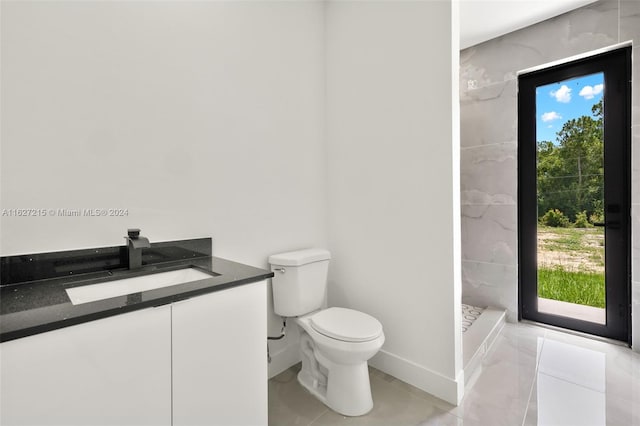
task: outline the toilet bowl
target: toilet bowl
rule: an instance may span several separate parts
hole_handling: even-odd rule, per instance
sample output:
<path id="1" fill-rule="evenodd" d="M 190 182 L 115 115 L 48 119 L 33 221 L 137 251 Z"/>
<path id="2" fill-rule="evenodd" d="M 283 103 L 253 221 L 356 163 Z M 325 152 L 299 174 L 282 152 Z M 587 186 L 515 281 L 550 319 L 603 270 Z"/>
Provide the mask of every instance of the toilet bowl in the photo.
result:
<path id="1" fill-rule="evenodd" d="M 347 416 L 358 416 L 368 413 L 373 407 L 367 362 L 383 345 L 385 338 L 380 322 L 368 314 L 350 309 L 335 307 L 323 309 L 326 298 L 327 275 L 330 253 L 323 249 L 312 248 L 271 255 L 269 261 L 274 276 L 272 282 L 274 312 L 283 317 L 293 318 L 302 331 L 300 341 L 302 368 L 298 376 L 299 383 L 334 411 Z"/>
<path id="2" fill-rule="evenodd" d="M 381 324 L 375 318 L 355 310 L 333 307 L 296 318 L 295 322 L 304 330 L 301 339 L 302 369 L 298 375 L 298 382 L 334 411 L 347 416 L 359 416 L 368 413 L 373 407 L 367 362 L 382 346 L 385 339 Z"/>

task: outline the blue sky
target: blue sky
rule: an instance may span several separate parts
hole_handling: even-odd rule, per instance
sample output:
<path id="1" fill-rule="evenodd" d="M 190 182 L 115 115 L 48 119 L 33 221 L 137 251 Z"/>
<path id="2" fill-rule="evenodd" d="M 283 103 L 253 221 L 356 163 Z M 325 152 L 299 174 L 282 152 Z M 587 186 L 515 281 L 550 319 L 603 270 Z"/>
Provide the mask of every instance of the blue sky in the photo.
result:
<path id="1" fill-rule="evenodd" d="M 597 73 L 569 80 L 537 87 L 536 92 L 536 135 L 537 141 L 549 141 L 556 142 L 556 133 L 561 130 L 564 123 L 569 120 L 584 115 L 592 116 L 591 107 L 602 99 L 604 84 L 604 73 Z"/>

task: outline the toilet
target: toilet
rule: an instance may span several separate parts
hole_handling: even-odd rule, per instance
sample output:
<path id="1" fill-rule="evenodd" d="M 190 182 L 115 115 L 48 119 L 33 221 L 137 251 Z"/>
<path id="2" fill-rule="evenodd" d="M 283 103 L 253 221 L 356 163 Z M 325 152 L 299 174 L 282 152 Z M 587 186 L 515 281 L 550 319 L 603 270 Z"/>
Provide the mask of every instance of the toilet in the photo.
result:
<path id="1" fill-rule="evenodd" d="M 337 307 L 322 309 L 326 291 L 328 267 L 331 256 L 327 250 L 313 248 L 272 255 L 268 258 L 274 277 L 272 281 L 274 310 L 280 316 L 293 318 L 302 331 L 300 341 L 302 368 L 298 375 L 299 383 L 331 409 L 346 416 L 359 416 L 368 413 L 373 407 L 367 362 L 383 345 L 385 338 L 381 323 L 372 316 L 355 310 Z"/>

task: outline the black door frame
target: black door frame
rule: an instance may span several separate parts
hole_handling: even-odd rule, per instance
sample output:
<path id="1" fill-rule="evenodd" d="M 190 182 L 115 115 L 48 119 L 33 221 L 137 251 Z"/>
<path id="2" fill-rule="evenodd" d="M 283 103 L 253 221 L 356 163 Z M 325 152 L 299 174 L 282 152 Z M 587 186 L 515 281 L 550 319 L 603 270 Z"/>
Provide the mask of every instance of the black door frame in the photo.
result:
<path id="1" fill-rule="evenodd" d="M 631 159 L 630 154 L 631 122 L 631 47 L 624 47 L 612 51 L 520 75 L 519 79 L 518 106 L 518 279 L 519 319 L 526 319 L 631 343 L 631 302 L 630 189 Z M 537 154 L 536 131 L 536 87 L 600 72 L 604 73 L 605 85 L 604 97 L 605 177 L 605 240 L 606 324 L 599 324 L 562 316 L 539 312 L 537 304 L 537 231 L 536 158 Z M 619 203 L 619 208 L 612 206 Z"/>

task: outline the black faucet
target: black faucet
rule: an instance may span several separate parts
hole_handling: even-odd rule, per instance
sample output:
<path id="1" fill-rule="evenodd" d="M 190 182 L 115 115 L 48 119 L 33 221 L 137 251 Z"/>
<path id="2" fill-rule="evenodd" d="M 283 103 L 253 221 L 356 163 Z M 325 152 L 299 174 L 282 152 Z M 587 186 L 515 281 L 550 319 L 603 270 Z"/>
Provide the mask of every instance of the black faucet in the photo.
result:
<path id="1" fill-rule="evenodd" d="M 140 229 L 128 229 L 128 234 L 125 238 L 128 242 L 128 266 L 130 270 L 140 268 L 142 264 L 142 248 L 150 248 L 150 244 L 148 239 L 144 237 L 140 236 Z"/>

